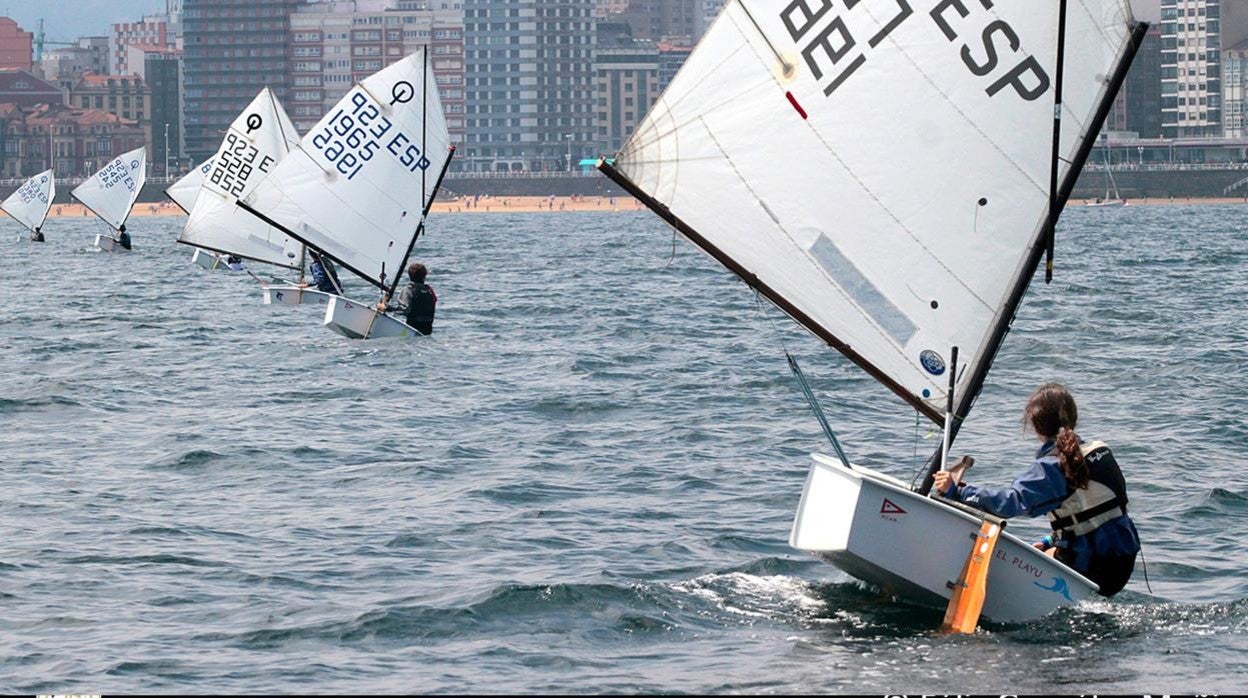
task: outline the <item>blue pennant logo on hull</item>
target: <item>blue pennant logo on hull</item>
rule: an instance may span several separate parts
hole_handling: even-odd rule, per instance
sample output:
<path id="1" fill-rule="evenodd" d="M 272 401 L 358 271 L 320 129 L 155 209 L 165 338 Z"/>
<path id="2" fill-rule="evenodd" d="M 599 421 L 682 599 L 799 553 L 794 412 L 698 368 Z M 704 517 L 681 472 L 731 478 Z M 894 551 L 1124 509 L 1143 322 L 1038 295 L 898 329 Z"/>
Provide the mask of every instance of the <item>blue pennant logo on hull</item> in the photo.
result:
<path id="1" fill-rule="evenodd" d="M 941 355 L 931 349 L 922 351 L 919 358 L 922 366 L 931 375 L 938 376 L 942 375 L 946 369 L 946 365 L 945 361 Z"/>

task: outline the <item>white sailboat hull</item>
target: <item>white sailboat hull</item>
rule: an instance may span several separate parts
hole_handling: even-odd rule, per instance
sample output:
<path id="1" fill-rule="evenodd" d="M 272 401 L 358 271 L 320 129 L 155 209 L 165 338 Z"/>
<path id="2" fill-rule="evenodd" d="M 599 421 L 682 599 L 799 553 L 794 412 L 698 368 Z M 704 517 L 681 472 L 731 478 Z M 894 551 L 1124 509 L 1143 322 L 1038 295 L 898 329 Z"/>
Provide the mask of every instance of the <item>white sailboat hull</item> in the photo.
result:
<path id="1" fill-rule="evenodd" d="M 297 286 L 263 286 L 264 299 L 263 305 L 314 305 L 327 306 L 332 295 L 312 288 L 301 288 Z"/>
<path id="2" fill-rule="evenodd" d="M 194 264 L 206 270 L 214 270 L 224 265 L 219 257 L 213 253 L 202 249 L 196 248 L 193 254 L 192 261 Z"/>
<path id="3" fill-rule="evenodd" d="M 1127 205 L 1127 201 L 1119 199 L 1120 200 L 1111 200 L 1096 202 L 1089 202 L 1085 203 L 1085 206 L 1090 207 L 1100 207 L 1104 208 L 1119 207 L 1123 207 Z"/>
<path id="4" fill-rule="evenodd" d="M 352 339 L 372 339 L 392 337 L 407 337 L 419 335 L 417 331 L 399 320 L 377 311 L 368 305 L 349 300 L 340 296 L 331 295 L 324 320 L 324 326 L 339 334 Z"/>
<path id="5" fill-rule="evenodd" d="M 857 578 L 899 596 L 944 606 L 952 593 L 946 584 L 957 579 L 970 551 L 972 535 L 980 528 L 980 518 L 934 499 L 915 494 L 902 482 L 859 466 L 847 469 L 839 460 L 815 453 L 790 536 L 790 546 L 812 553 Z M 1064 605 L 1076 603 L 1096 593 L 1097 585 L 1008 532 L 1001 533 L 990 568 L 983 616 L 999 622 L 1019 622 L 1039 618 Z"/>
<path id="6" fill-rule="evenodd" d="M 121 249 L 120 246 L 114 238 L 110 236 L 101 234 L 97 234 L 95 239 L 94 246 L 102 251 L 109 252 L 117 251 Z"/>

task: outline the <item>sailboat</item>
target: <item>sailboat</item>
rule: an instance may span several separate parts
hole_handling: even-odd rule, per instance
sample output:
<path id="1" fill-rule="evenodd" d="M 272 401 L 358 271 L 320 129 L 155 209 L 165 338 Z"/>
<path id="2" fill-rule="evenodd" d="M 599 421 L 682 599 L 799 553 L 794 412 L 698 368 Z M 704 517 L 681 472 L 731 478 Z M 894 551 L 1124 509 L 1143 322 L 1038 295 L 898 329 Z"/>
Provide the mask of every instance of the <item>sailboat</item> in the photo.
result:
<path id="1" fill-rule="evenodd" d="M 301 244 L 237 207 L 235 202 L 248 194 L 267 177 L 298 142 L 297 131 L 272 92 L 265 87 L 229 126 L 219 149 L 205 164 L 183 178 L 189 185 L 198 179 L 200 187 L 191 203 L 190 216 L 177 242 L 196 248 L 194 262 L 211 270 L 222 266 L 228 255 L 302 272 L 304 252 Z"/>
<path id="2" fill-rule="evenodd" d="M 49 169 L 30 178 L 0 204 L 2 209 L 30 231 L 32 241 L 41 241 L 42 235 L 41 228 L 47 216 L 55 196 L 55 184 L 53 170 Z"/>
<path id="3" fill-rule="evenodd" d="M 1122 207 L 1127 205 L 1126 200 L 1122 198 L 1114 181 L 1108 155 L 1107 149 L 1105 155 L 1105 163 L 1107 179 L 1107 186 L 1105 196 L 1085 203 L 1085 206 L 1094 207 Z"/>
<path id="4" fill-rule="evenodd" d="M 126 232 L 125 224 L 146 180 L 145 148 L 141 147 L 116 157 L 71 192 L 71 196 L 79 201 L 97 216 L 120 233 Z M 113 251 L 121 246 L 116 238 L 111 235 L 96 235 L 95 246 L 104 251 Z"/>
<path id="5" fill-rule="evenodd" d="M 929 495 L 933 472 L 946 467 L 948 451 L 977 396 L 1042 256 L 1050 275 L 1055 225 L 1147 28 L 1133 19 L 1128 0 L 940 2 L 916 12 L 906 3 L 769 2 L 731 0 L 612 163 L 599 161 L 601 171 L 803 327 L 851 360 L 916 411 L 944 428 L 944 445 L 931 457 L 923 484 L 915 488 L 881 471 L 890 463 L 853 464 L 833 438 L 836 456 L 815 453 L 791 530 L 790 543 L 877 587 L 922 602 L 946 602 L 985 515 Z M 1094 583 L 1007 531 L 999 534 L 982 614 L 999 621 L 1030 620 L 1095 593 Z"/>
<path id="6" fill-rule="evenodd" d="M 406 264 L 454 154 L 427 51 L 422 49 L 364 79 L 336 104 L 239 206 L 379 289 L 382 301 L 388 301 L 405 275 Z M 412 327 L 377 310 L 375 305 L 330 294 L 324 326 L 352 339 L 418 335 Z"/>
<path id="7" fill-rule="evenodd" d="M 168 187 L 164 193 L 185 213 L 189 215 L 200 192 L 203 183 L 213 168 L 213 162 L 211 158 L 192 169 Z M 192 255 L 192 263 L 205 269 L 210 270 L 216 269 L 224 265 L 224 261 L 215 253 L 209 251 L 196 248 Z"/>

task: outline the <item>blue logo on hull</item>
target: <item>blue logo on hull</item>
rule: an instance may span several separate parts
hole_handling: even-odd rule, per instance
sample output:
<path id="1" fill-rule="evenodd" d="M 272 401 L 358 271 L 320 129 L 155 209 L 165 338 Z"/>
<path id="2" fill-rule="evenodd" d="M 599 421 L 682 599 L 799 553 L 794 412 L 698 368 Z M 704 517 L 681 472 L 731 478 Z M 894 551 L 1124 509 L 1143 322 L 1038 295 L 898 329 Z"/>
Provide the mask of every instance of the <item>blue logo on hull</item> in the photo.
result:
<path id="1" fill-rule="evenodd" d="M 1038 582 L 1033 582 L 1033 584 L 1042 589 L 1059 594 L 1069 601 L 1073 602 L 1073 598 L 1070 596 L 1068 584 L 1064 578 L 1054 577 L 1052 581 L 1053 586 L 1047 587 Z"/>

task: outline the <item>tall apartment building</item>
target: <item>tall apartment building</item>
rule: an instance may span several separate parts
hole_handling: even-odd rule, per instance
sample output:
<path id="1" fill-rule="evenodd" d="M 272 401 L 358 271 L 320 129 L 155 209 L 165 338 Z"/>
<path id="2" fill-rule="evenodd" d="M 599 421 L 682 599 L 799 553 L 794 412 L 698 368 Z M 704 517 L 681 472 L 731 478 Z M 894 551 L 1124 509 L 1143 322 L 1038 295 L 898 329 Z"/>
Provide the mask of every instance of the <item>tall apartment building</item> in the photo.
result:
<path id="1" fill-rule="evenodd" d="M 694 44 L 692 37 L 668 37 L 658 42 L 659 62 L 658 89 L 660 93 L 664 91 L 688 58 L 692 51 Z"/>
<path id="2" fill-rule="evenodd" d="M 147 15 L 138 22 L 112 24 L 110 66 L 108 74 L 122 76 L 137 73 L 139 67 L 130 65 L 128 58 L 128 47 L 137 45 L 174 48 L 174 36 L 170 28 L 169 19 L 167 15 Z"/>
<path id="3" fill-rule="evenodd" d="M 570 150 L 573 161 L 597 154 L 594 120 L 593 63 L 596 40 L 593 0 L 464 0 L 466 61 L 466 143 L 463 167 L 476 171 L 565 170 Z"/>
<path id="4" fill-rule="evenodd" d="M 33 33 L 24 30 L 12 19 L 8 17 L 0 17 L 0 70 L 20 70 L 31 71 L 33 67 Z"/>
<path id="5" fill-rule="evenodd" d="M 1162 27 L 1154 23 L 1149 29 L 1136 55 L 1122 89 L 1124 93 L 1126 121 L 1123 130 L 1135 132 L 1142 138 L 1162 138 Z"/>
<path id="6" fill-rule="evenodd" d="M 1222 101 L 1221 76 L 1221 0 L 1161 0 L 1160 14 L 1161 18 L 1162 128 L 1166 137 L 1201 136 L 1219 135 L 1221 129 Z"/>
<path id="7" fill-rule="evenodd" d="M 168 47 L 132 46 L 128 50 L 128 63 L 138 68 L 136 74 L 144 80 L 150 91 L 149 129 L 151 139 L 148 150 L 152 173 L 158 175 L 179 171 L 182 148 L 183 121 L 181 79 L 182 67 L 182 52 Z"/>
<path id="8" fill-rule="evenodd" d="M 183 0 L 182 8 L 185 141 L 187 156 L 200 163 L 215 152 L 228 125 L 262 88 L 269 86 L 285 105 L 288 96 L 287 83 L 289 59 L 292 50 L 290 18 L 302 0 Z"/>
<path id="9" fill-rule="evenodd" d="M 622 2 L 615 0 L 598 5 L 598 14 L 609 22 L 622 21 L 630 25 L 633 38 L 655 41 L 671 36 L 698 36 L 703 22 L 704 3 L 700 0 L 629 0 Z"/>
<path id="10" fill-rule="evenodd" d="M 290 98 L 284 104 L 300 131 L 309 130 L 356 82 L 426 46 L 430 46 L 433 69 L 453 143 L 462 143 L 464 138 L 464 55 L 463 12 L 458 3 L 435 3 L 412 0 L 331 0 L 300 6 L 291 18 L 292 56 L 290 67 Z M 433 9 L 438 4 L 450 6 L 445 9 Z"/>
<path id="11" fill-rule="evenodd" d="M 659 93 L 660 56 L 658 47 L 652 41 L 634 40 L 631 44 L 598 48 L 594 66 L 597 101 L 595 117 L 597 125 L 600 153 L 609 154 L 617 152 L 646 114 Z"/>

